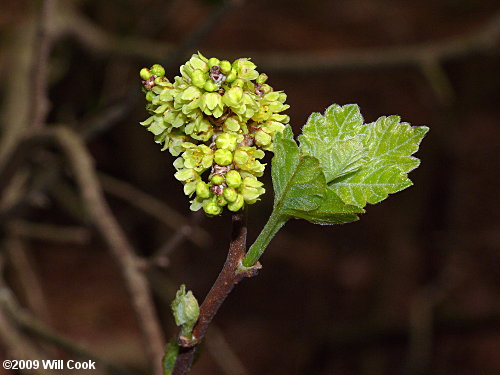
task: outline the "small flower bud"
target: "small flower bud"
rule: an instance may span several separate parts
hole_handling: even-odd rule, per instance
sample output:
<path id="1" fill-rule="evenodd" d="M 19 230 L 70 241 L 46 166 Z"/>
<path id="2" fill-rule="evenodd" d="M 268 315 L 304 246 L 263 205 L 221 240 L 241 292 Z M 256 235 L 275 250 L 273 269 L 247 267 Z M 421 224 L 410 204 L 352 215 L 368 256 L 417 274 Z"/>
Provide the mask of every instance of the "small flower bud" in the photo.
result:
<path id="1" fill-rule="evenodd" d="M 223 183 L 224 183 L 224 176 L 223 176 L 219 174 L 214 174 L 210 179 L 213 185 L 219 185 Z"/>
<path id="2" fill-rule="evenodd" d="M 273 91 L 272 87 L 270 85 L 266 84 L 261 84 L 263 85 L 259 88 L 266 94 Z"/>
<path id="3" fill-rule="evenodd" d="M 232 87 L 232 88 L 226 91 L 223 97 L 223 103 L 229 106 L 234 106 L 232 107 L 239 105 L 243 97 L 243 91 L 241 87 Z"/>
<path id="4" fill-rule="evenodd" d="M 222 212 L 222 207 L 221 207 L 217 204 L 216 200 L 210 199 L 208 199 L 203 202 L 203 209 L 207 215 L 212 216 L 220 215 Z"/>
<path id="5" fill-rule="evenodd" d="M 151 68 L 150 73 L 158 77 L 163 77 L 165 74 L 165 69 L 159 64 L 154 64 Z"/>
<path id="6" fill-rule="evenodd" d="M 244 199 L 242 195 L 240 194 L 238 194 L 236 199 L 235 201 L 228 204 L 228 209 L 233 212 L 239 211 L 243 206 L 244 204 Z"/>
<path id="7" fill-rule="evenodd" d="M 242 146 L 237 149 L 234 153 L 234 164 L 240 169 L 251 173 L 256 176 L 261 176 L 265 168 L 265 164 L 260 163 L 257 159 L 263 158 L 265 154 L 263 150 L 253 147 Z"/>
<path id="8" fill-rule="evenodd" d="M 217 204 L 221 207 L 225 206 L 228 202 L 223 195 L 219 196 L 218 196 L 216 200 Z"/>
<path id="9" fill-rule="evenodd" d="M 256 80 L 256 83 L 260 84 L 264 84 L 267 80 L 268 78 L 267 74 L 263 73 L 261 73 Z"/>
<path id="10" fill-rule="evenodd" d="M 212 92 L 218 89 L 218 85 L 213 81 L 211 80 L 207 80 L 204 84 L 203 88 L 207 91 Z"/>
<path id="11" fill-rule="evenodd" d="M 263 147 L 265 147 L 271 144 L 272 138 L 271 136 L 262 130 L 258 130 L 255 134 L 255 142 L 258 146 Z"/>
<path id="12" fill-rule="evenodd" d="M 196 186 L 196 193 L 197 197 L 202 198 L 208 198 L 210 195 L 209 187 L 208 186 L 205 182 L 201 181 L 199 181 Z"/>
<path id="13" fill-rule="evenodd" d="M 226 119 L 223 126 L 224 131 L 228 132 L 226 131 L 236 132 L 240 130 L 240 125 L 238 121 L 235 118 L 231 117 L 230 117 Z"/>
<path id="14" fill-rule="evenodd" d="M 231 63 L 225 59 L 218 64 L 222 73 L 226 75 L 231 71 Z"/>
<path id="15" fill-rule="evenodd" d="M 242 180 L 241 176 L 239 172 L 235 170 L 230 170 L 226 175 L 226 184 L 231 188 L 237 188 L 241 186 Z"/>
<path id="16" fill-rule="evenodd" d="M 188 65 L 189 64 L 192 68 L 194 70 L 198 69 L 204 72 L 207 72 L 209 68 L 208 67 L 207 60 L 200 54 L 193 54 L 191 58 L 186 65 Z"/>
<path id="17" fill-rule="evenodd" d="M 181 326 L 182 334 L 185 336 L 191 336 L 193 328 L 197 321 L 199 317 L 199 306 L 198 302 L 191 291 L 186 292 L 185 285 L 181 285 L 180 289 L 177 291 L 176 296 L 174 300 L 171 305 L 175 321 L 177 326 Z"/>
<path id="18" fill-rule="evenodd" d="M 221 96 L 217 93 L 209 92 L 211 93 L 205 93 L 201 98 L 200 104 L 200 108 L 205 111 L 207 109 L 211 111 L 212 111 L 217 107 L 222 107 L 222 100 Z"/>
<path id="19" fill-rule="evenodd" d="M 213 57 L 208 60 L 208 64 L 209 68 L 212 68 L 214 66 L 218 66 L 220 64 L 220 60 L 214 57 Z"/>
<path id="20" fill-rule="evenodd" d="M 245 81 L 241 79 L 237 79 L 232 83 L 232 87 L 243 87 L 245 83 Z"/>
<path id="21" fill-rule="evenodd" d="M 246 203 L 252 204 L 256 202 L 259 196 L 265 193 L 265 189 L 262 187 L 263 183 L 259 181 L 255 178 L 249 177 L 245 177 L 243 180 L 241 191 L 244 199 Z"/>
<path id="22" fill-rule="evenodd" d="M 247 163 L 250 159 L 248 153 L 243 150 L 241 150 L 240 148 L 236 150 L 234 154 L 234 162 L 238 165 L 243 165 Z"/>
<path id="23" fill-rule="evenodd" d="M 225 199 L 229 202 L 234 202 L 237 198 L 238 194 L 234 188 L 230 187 L 226 187 L 223 192 L 223 195 Z"/>
<path id="24" fill-rule="evenodd" d="M 220 165 L 225 166 L 231 164 L 233 160 L 233 153 L 230 151 L 226 149 L 219 149 L 215 151 L 214 158 L 215 162 Z"/>
<path id="25" fill-rule="evenodd" d="M 237 74 L 236 70 L 232 69 L 227 75 L 226 78 L 226 82 L 230 83 L 237 79 Z"/>
<path id="26" fill-rule="evenodd" d="M 219 149 L 226 149 L 230 151 L 234 151 L 236 149 L 237 143 L 237 136 L 233 134 L 226 133 L 222 133 L 224 134 L 219 135 L 216 140 L 216 144 Z"/>
<path id="27" fill-rule="evenodd" d="M 193 100 L 198 98 L 201 96 L 201 92 L 198 88 L 194 86 L 191 86 L 187 88 L 182 92 L 181 99 L 186 100 Z"/>
<path id="28" fill-rule="evenodd" d="M 147 92 L 145 97 L 148 102 L 150 102 L 154 99 L 156 95 L 151 91 L 149 91 Z"/>
<path id="29" fill-rule="evenodd" d="M 205 73 L 204 73 L 200 70 L 194 70 L 191 76 L 191 80 L 193 85 L 199 88 L 203 88 L 206 81 L 206 78 Z"/>
<path id="30" fill-rule="evenodd" d="M 142 68 L 140 71 L 140 76 L 143 80 L 148 81 L 152 74 L 148 68 Z"/>

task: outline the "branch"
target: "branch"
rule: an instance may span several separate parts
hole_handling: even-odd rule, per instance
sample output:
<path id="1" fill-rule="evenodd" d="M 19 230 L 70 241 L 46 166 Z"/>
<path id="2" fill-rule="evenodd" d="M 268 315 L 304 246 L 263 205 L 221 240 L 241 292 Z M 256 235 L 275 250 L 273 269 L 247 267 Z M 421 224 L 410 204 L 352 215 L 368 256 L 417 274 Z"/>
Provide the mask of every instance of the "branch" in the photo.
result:
<path id="1" fill-rule="evenodd" d="M 53 22 L 54 9 L 56 0 L 43 0 L 40 11 L 40 17 L 35 46 L 36 50 L 32 75 L 32 112 L 31 125 L 34 129 L 38 129 L 44 126 L 49 109 L 49 101 L 47 97 L 48 85 L 49 59 L 53 37 L 50 26 Z"/>
<path id="2" fill-rule="evenodd" d="M 293 72 L 302 71 L 321 71 L 347 69 L 381 68 L 397 66 L 410 66 L 425 67 L 429 60 L 439 62 L 445 60 L 471 55 L 475 53 L 487 51 L 496 47 L 500 32 L 500 14 L 496 13 L 490 20 L 484 22 L 484 26 L 468 34 L 452 38 L 400 47 L 381 48 L 377 47 L 350 51 L 334 50 L 286 52 L 263 52 L 246 50 L 236 51 L 208 50 L 209 54 L 229 58 L 238 58 L 244 56 L 249 56 L 266 70 L 271 71 Z M 169 44 L 161 42 L 153 42 L 149 40 L 120 39 L 111 36 L 85 20 L 73 10 L 71 14 L 64 13 L 64 30 L 78 38 L 81 42 L 91 49 L 107 53 L 124 54 L 130 54 L 137 58 L 151 60 L 162 61 L 167 53 L 171 52 L 167 62 L 171 63 L 182 57 L 199 42 L 199 38 L 206 35 L 222 16 L 229 5 L 235 5 L 235 1 L 226 1 L 220 8 L 216 9 L 200 28 L 194 31 L 172 52 L 173 47 Z"/>
<path id="3" fill-rule="evenodd" d="M 130 374 L 130 372 L 114 365 L 87 350 L 68 339 L 54 332 L 48 327 L 33 317 L 25 310 L 21 307 L 11 291 L 5 284 L 3 279 L 0 274 L 0 285 L 1 289 L 0 298 L 0 324 L 2 319 L 1 313 L 2 309 L 5 312 L 4 319 L 7 318 L 13 322 L 11 325 L 12 329 L 17 326 L 28 333 L 58 347 L 63 349 L 79 358 L 91 359 L 103 366 L 107 368 L 109 372 L 118 375 Z M 16 358 L 20 358 L 41 359 L 37 356 L 31 354 L 26 356 Z M 0 332 L 2 331 L 0 326 Z"/>
<path id="4" fill-rule="evenodd" d="M 345 51 L 334 50 L 314 51 L 280 52 L 239 51 L 230 53 L 230 57 L 238 56 L 250 56 L 259 65 L 270 71 L 281 71 L 285 72 L 310 71 L 316 72 L 329 70 L 371 68 L 381 68 L 397 66 L 414 66 L 421 67 L 426 61 L 441 61 L 466 56 L 493 49 L 497 46 L 500 30 L 500 13 L 496 13 L 490 20 L 484 22 L 484 26 L 472 33 L 449 39 L 401 47 L 379 48 L 369 48 L 361 50 Z"/>
<path id="5" fill-rule="evenodd" d="M 27 246 L 17 234 L 13 233 L 9 233 L 6 237 L 5 242 L 5 253 L 9 260 L 15 275 L 21 288 L 21 294 L 27 306 L 43 320 L 47 322 L 50 318 L 50 315 L 40 277 L 37 271 L 35 263 Z"/>
<path id="6" fill-rule="evenodd" d="M 159 61 L 175 47 L 169 43 L 153 41 L 149 39 L 130 37 L 120 37 L 112 34 L 94 24 L 82 15 L 75 9 L 75 5 L 70 2 L 65 1 L 60 4 L 56 21 L 56 28 L 58 37 L 60 38 L 66 35 L 70 35 L 74 37 L 92 52 L 107 55 L 113 55 L 145 58 Z"/>
<path id="7" fill-rule="evenodd" d="M 164 62 L 164 66 L 169 67 L 179 60 L 191 54 L 192 49 L 199 45 L 201 41 L 207 37 L 212 29 L 214 29 L 232 7 L 241 5 L 245 0 L 223 0 L 204 20 L 201 24 L 184 38 L 172 53 L 168 55 L 166 60 Z M 223 57 L 223 54 L 219 55 Z"/>
<path id="8" fill-rule="evenodd" d="M 137 188 L 130 184 L 99 172 L 98 176 L 105 191 L 113 195 L 126 201 L 130 204 L 154 217 L 168 227 L 178 232 L 184 232 L 183 228 L 189 224 L 186 218 L 161 201 L 150 195 L 143 192 Z M 209 233 L 197 226 L 192 228 L 191 234 L 187 239 L 191 241 L 199 247 L 206 247 L 211 241 L 211 237 Z"/>
<path id="9" fill-rule="evenodd" d="M 210 326 L 210 335 L 206 338 L 205 347 L 210 353 L 212 357 L 217 363 L 223 372 L 229 375 L 248 375 L 248 371 L 233 349 L 228 343 L 221 329 L 216 324 L 212 322 Z M 176 295 L 177 287 L 174 283 L 165 273 L 152 268 L 148 274 L 148 279 L 154 293 L 165 306 L 169 306 Z"/>
<path id="10" fill-rule="evenodd" d="M 156 374 L 161 374 L 161 359 L 163 355 L 163 349 L 164 341 L 152 298 L 145 276 L 139 269 L 135 251 L 105 201 L 104 196 L 94 169 L 92 159 L 83 142 L 77 134 L 68 129 L 55 127 L 47 130 L 43 133 L 50 138 L 57 140 L 67 157 L 75 174 L 85 204 L 96 226 L 108 244 L 123 273 L 144 338 L 147 350 Z"/>
<path id="11" fill-rule="evenodd" d="M 209 325 L 218 311 L 220 307 L 235 285 L 239 283 L 243 278 L 255 276 L 260 266 L 259 264 L 245 272 L 239 272 L 239 268 L 241 260 L 245 254 L 246 248 L 247 227 L 246 226 L 246 213 L 238 213 L 232 215 L 232 235 L 227 258 L 223 268 L 202 304 L 200 308 L 200 313 L 199 318 L 192 332 L 192 340 L 180 335 L 178 341 L 181 347 L 177 357 L 173 375 L 185 375 L 190 371 L 197 347 L 204 338 Z"/>
<path id="12" fill-rule="evenodd" d="M 40 359 L 38 360 L 48 359 L 39 349 L 23 336 L 12 322 L 5 308 L 5 304 L 9 297 L 10 291 L 3 282 L 3 259 L 0 254 L 0 336 L 13 358 L 20 359 Z M 32 371 L 41 375 L 50 374 L 54 374 L 54 372 L 41 369 L 33 369 L 25 372 L 28 373 Z"/>
<path id="13" fill-rule="evenodd" d="M 210 330 L 210 334 L 207 338 L 206 347 L 212 357 L 223 371 L 228 375 L 249 375 L 248 371 L 235 353 L 219 328 L 212 323 Z"/>
<path id="14" fill-rule="evenodd" d="M 193 212 L 189 221 L 178 230 L 160 247 L 147 259 L 144 259 L 146 267 L 150 266 L 155 265 L 162 267 L 166 267 L 168 264 L 168 257 L 185 239 L 189 239 L 194 230 L 198 229 L 198 222 L 202 219 L 204 215 L 200 212 Z M 208 237 L 208 241 L 212 241 L 212 237 Z"/>
<path id="15" fill-rule="evenodd" d="M 15 236 L 25 237 L 36 240 L 83 244 L 88 243 L 90 236 L 89 231 L 85 228 L 73 226 L 65 226 L 49 224 L 27 222 L 23 220 L 15 220 L 10 222 L 7 227 L 11 234 Z"/>

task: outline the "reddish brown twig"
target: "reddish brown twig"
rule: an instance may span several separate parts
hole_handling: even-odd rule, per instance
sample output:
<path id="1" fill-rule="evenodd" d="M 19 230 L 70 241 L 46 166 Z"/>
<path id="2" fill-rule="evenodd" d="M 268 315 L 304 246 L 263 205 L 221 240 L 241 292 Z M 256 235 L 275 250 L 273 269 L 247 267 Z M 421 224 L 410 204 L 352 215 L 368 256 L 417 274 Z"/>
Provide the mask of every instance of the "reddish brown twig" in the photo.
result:
<path id="1" fill-rule="evenodd" d="M 223 268 L 201 306 L 199 319 L 192 332 L 193 340 L 180 336 L 178 341 L 181 348 L 174 367 L 173 375 L 185 375 L 190 371 L 196 350 L 198 345 L 204 338 L 209 325 L 220 307 L 235 285 L 239 283 L 243 278 L 255 276 L 260 266 L 259 264 L 245 272 L 240 272 L 239 268 L 241 260 L 245 254 L 246 250 L 246 239 L 247 235 L 246 216 L 244 213 L 240 213 L 232 215 L 232 235 L 227 258 Z"/>

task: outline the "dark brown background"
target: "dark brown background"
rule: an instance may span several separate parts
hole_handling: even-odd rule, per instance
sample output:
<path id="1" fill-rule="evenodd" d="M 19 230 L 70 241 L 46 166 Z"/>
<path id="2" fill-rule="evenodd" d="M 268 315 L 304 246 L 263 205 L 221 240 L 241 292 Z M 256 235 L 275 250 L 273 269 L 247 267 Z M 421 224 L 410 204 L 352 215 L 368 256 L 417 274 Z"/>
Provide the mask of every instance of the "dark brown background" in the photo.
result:
<path id="1" fill-rule="evenodd" d="M 60 1 L 57 22 L 70 19 L 61 9 L 70 5 L 85 23 L 57 40 L 50 59 L 50 111 L 47 123 L 69 124 L 82 131 L 112 105 L 123 112 L 88 143 L 98 170 L 135 185 L 185 215 L 191 215 L 180 184 L 173 178 L 172 156 L 162 152 L 138 122 L 146 118 L 138 76 L 139 68 L 164 61 L 171 79 L 186 56 L 198 50 L 210 56 L 215 50 L 220 58 L 252 53 L 259 70 L 268 73 L 272 87 L 286 91 L 295 134 L 312 111 L 323 111 L 330 103 L 358 103 L 367 122 L 381 115 L 397 114 L 414 125 L 426 125 L 431 128 L 418 154 L 423 165 L 410 175 L 416 185 L 367 210 L 359 223 L 324 228 L 301 221 L 289 222 L 274 240 L 262 260 L 264 266 L 258 277 L 242 282 L 224 304 L 214 323 L 248 374 L 385 374 L 496 374 L 500 373 L 499 290 L 498 163 L 499 68 L 498 43 L 493 42 L 480 49 L 473 43 L 460 53 L 440 59 L 438 47 L 457 40 L 465 47 L 468 36 L 483 35 L 498 41 L 498 2 L 485 0 L 396 1 L 382 0 L 300 1 L 247 1 L 227 9 L 206 32 L 191 36 L 211 15 L 221 2 L 141 0 L 87 1 Z M 10 256 L 6 255 L 6 279 L 24 305 L 30 307 L 28 295 L 36 293 L 46 310 L 43 320 L 53 328 L 112 361 L 144 372 L 145 357 L 138 327 L 117 267 L 99 236 L 93 230 L 89 240 L 78 245 L 23 239 L 41 290 L 24 290 Z M 200 222 L 214 240 L 202 250 L 186 240 L 170 255 L 168 268 L 154 268 L 153 281 L 166 289 L 155 296 L 167 337 L 175 332 L 168 305 L 173 288 L 184 282 L 202 300 L 223 264 L 229 237 L 230 217 L 225 216 Z M 26 79 L 17 65 L 21 54 L 28 53 L 33 43 L 22 41 L 33 25 L 36 13 L 32 2 L 7 0 L 0 5 L 0 66 L 4 129 L 8 128 L 9 111 L 24 100 Z M 29 199 L 29 205 L 1 220 L 5 229 L 12 218 L 38 223 L 85 225 L 70 175 L 62 177 L 56 185 Z M 147 257 L 168 240 L 174 231 L 111 194 L 108 201 L 137 249 Z M 421 64 L 386 62 L 375 66 L 373 56 L 392 56 L 392 48 L 405 48 L 431 42 L 430 56 L 437 57 L 443 76 L 425 75 Z M 225 370 L 220 365 L 229 355 L 225 346 L 210 339 L 192 374 L 232 374 L 238 366 Z M 249 209 L 250 240 L 255 238 L 270 212 L 272 201 L 270 177 L 265 178 L 268 191 L 261 203 Z M 291 67 L 292 58 L 332 53 L 332 61 L 346 61 L 352 51 L 372 51 L 369 57 L 355 55 L 346 65 Z M 139 44 L 140 48 L 123 46 L 131 37 L 184 47 L 176 56 Z M 30 171 L 50 166 L 53 150 L 30 155 Z M 282 53 L 278 66 L 269 60 L 269 54 Z M 10 357 L 0 338 L 0 358 Z M 72 359 L 72 355 L 58 350 L 56 356 Z"/>

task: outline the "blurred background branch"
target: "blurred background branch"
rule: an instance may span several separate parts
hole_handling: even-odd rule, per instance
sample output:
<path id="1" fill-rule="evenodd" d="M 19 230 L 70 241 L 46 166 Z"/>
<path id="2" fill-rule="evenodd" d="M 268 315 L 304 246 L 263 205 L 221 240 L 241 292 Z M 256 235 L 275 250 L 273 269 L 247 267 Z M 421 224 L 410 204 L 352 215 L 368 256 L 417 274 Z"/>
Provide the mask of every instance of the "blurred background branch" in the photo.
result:
<path id="1" fill-rule="evenodd" d="M 208 356 L 202 356 L 195 370 L 200 374 L 425 374 L 496 374 L 500 369 L 497 353 L 500 346 L 498 292 L 498 200 L 494 170 L 498 165 L 498 50 L 500 15 L 494 2 L 415 2 L 340 1 L 286 2 L 115 0 L 111 2 L 46 0 L 34 3 L 6 1 L 0 5 L 1 47 L 0 232 L 3 238 L 0 286 L 0 357 L 61 358 L 68 355 L 98 360 L 101 372 L 117 374 L 145 373 L 161 357 L 164 339 L 175 331 L 167 312 L 179 280 L 187 280 L 197 295 L 204 295 L 223 261 L 228 219 L 204 220 L 197 213 L 186 219 L 185 199 L 173 179 L 169 156 L 160 153 L 136 123 L 144 118 L 137 75 L 138 68 L 160 62 L 167 65 L 170 79 L 183 59 L 195 51 L 226 58 L 249 57 L 289 95 L 293 122 L 297 127 L 311 111 L 319 111 L 332 102 L 358 102 L 372 119 L 387 110 L 402 114 L 404 120 L 431 125 L 428 149 L 423 149 L 424 168 L 418 171 L 416 187 L 350 228 L 333 228 L 323 234 L 299 221 L 278 237 L 264 260 L 265 272 L 228 301 L 207 338 Z M 264 200 L 261 208 L 251 212 L 251 227 L 258 228 L 265 218 L 270 200 Z M 111 251 L 109 256 L 93 231 L 97 230 Z M 121 272 L 127 282 L 129 294 L 123 293 Z"/>

